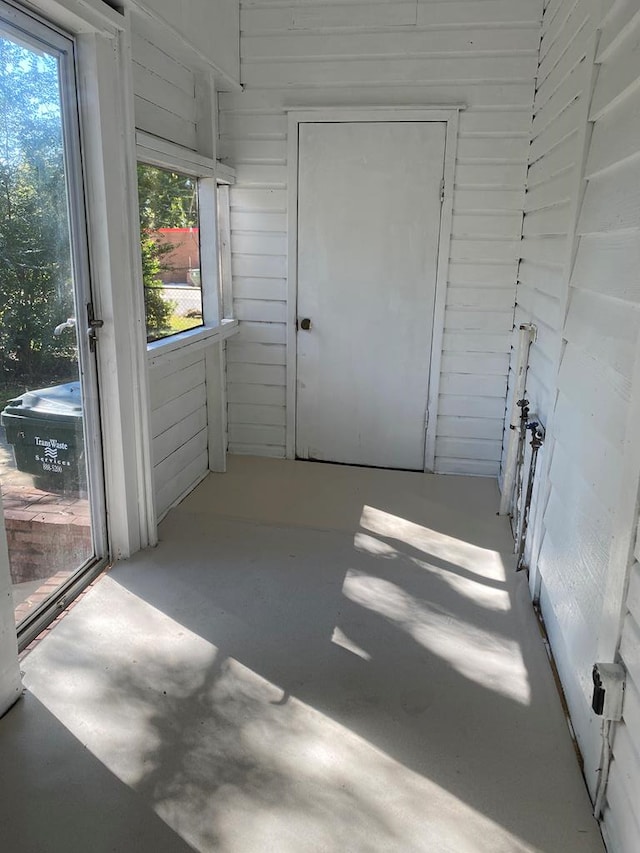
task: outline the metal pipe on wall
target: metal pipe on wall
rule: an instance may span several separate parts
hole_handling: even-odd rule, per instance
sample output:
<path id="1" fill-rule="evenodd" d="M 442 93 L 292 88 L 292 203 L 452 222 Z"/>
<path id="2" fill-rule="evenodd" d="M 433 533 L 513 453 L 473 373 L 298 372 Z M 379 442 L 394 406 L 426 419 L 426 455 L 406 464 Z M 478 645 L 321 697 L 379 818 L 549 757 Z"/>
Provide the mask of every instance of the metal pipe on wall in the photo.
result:
<path id="1" fill-rule="evenodd" d="M 521 511 L 521 519 L 519 527 L 517 545 L 517 566 L 516 571 L 522 571 L 525 567 L 524 558 L 525 554 L 526 540 L 530 509 L 532 501 L 538 452 L 544 441 L 545 435 L 545 431 L 541 424 L 536 420 L 532 420 L 527 425 L 527 429 L 531 431 L 532 435 L 531 440 L 531 455 L 524 506 Z"/>
<path id="2" fill-rule="evenodd" d="M 518 403 L 524 396 L 529 358 L 530 347 L 536 337 L 537 329 L 533 323 L 520 324 L 517 360 L 514 372 L 515 377 L 512 402 L 509 425 L 509 435 L 504 472 L 502 494 L 499 511 L 500 515 L 510 514 L 515 479 L 520 425 L 520 414 Z"/>
<path id="3" fill-rule="evenodd" d="M 521 411 L 520 418 L 520 426 L 518 434 L 515 471 L 514 480 L 514 488 L 512 491 L 512 499 L 510 516 L 512 529 L 516 543 L 514 547 L 514 553 L 517 549 L 517 542 L 521 525 L 522 511 L 522 494 L 524 467 L 524 462 L 526 451 L 526 443 L 527 425 L 529 421 L 529 401 L 525 399 L 520 399 L 517 404 Z"/>

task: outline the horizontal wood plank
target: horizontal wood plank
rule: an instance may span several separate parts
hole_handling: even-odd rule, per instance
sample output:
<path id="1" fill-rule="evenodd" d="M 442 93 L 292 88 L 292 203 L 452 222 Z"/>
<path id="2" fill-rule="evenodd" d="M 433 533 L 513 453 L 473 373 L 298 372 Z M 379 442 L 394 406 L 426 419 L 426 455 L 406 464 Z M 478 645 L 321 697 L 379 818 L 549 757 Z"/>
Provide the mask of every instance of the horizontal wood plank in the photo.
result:
<path id="1" fill-rule="evenodd" d="M 229 423 L 238 424 L 255 424 L 264 425 L 285 426 L 286 418 L 286 410 L 284 406 L 259 405 L 230 403 L 228 407 L 228 413 Z"/>
<path id="2" fill-rule="evenodd" d="M 154 439 L 152 448 L 154 465 L 157 465 L 180 448 L 205 428 L 207 424 L 207 410 L 204 406 L 178 421 Z"/>
<path id="3" fill-rule="evenodd" d="M 264 385 L 242 382 L 235 382 L 228 377 L 227 392 L 227 400 L 229 404 L 237 403 L 241 404 L 262 405 L 285 406 L 285 390 L 284 385 L 279 386 L 271 385 Z"/>
<path id="4" fill-rule="evenodd" d="M 264 365 L 232 363 L 227 365 L 227 378 L 230 383 L 245 383 L 249 384 L 285 386 L 285 367 L 280 365 Z"/>
<path id="5" fill-rule="evenodd" d="M 438 438 L 436 442 L 436 456 L 459 459 L 470 459 L 476 461 L 499 461 L 502 453 L 502 440 L 467 439 L 463 438 L 452 438 L 444 436 Z"/>
<path id="6" fill-rule="evenodd" d="M 249 343 L 230 341 L 227 346 L 227 363 L 230 364 L 236 363 L 272 365 L 286 365 L 286 355 L 285 346 L 279 344 Z"/>
<path id="7" fill-rule="evenodd" d="M 162 517 L 171 506 L 195 486 L 208 473 L 208 454 L 205 449 L 180 469 L 176 475 L 165 482 L 156 480 L 156 510 L 158 517 Z"/>
<path id="8" fill-rule="evenodd" d="M 197 362 L 166 377 L 150 386 L 151 410 L 155 411 L 165 404 L 199 385 L 203 385 L 205 381 L 205 370 L 204 361 L 201 357 Z"/>
<path id="9" fill-rule="evenodd" d="M 151 413 L 151 425 L 152 435 L 154 439 L 181 419 L 206 406 L 206 385 L 203 383 L 164 404 Z"/>
<path id="10" fill-rule="evenodd" d="M 640 172 L 639 163 L 635 161 L 628 161 L 614 171 L 595 176 L 588 182 L 578 226 L 579 233 L 588 234 L 629 230 L 640 230 Z"/>
<path id="11" fill-rule="evenodd" d="M 286 342 L 286 326 L 281 323 L 273 323 L 244 321 L 240 326 L 236 338 L 237 342 L 283 344 Z"/>
<path id="12" fill-rule="evenodd" d="M 479 396 L 475 394 L 468 394 L 458 395 L 444 394 L 440 396 L 439 405 L 439 416 L 444 417 L 468 417 L 498 420 L 504 418 L 505 410 L 505 400 L 500 397 L 493 397 Z"/>
<path id="13" fill-rule="evenodd" d="M 261 424 L 239 424 L 229 422 L 229 443 L 234 444 L 271 445 L 282 446 L 285 442 L 285 427 Z"/>
<path id="14" fill-rule="evenodd" d="M 242 62 L 266 62 L 283 59 L 314 60 L 324 59 L 369 58 L 387 59 L 397 55 L 426 56 L 433 53 L 440 55 L 451 53 L 463 56 L 467 54 L 493 54 L 503 51 L 507 42 L 512 53 L 529 53 L 537 51 L 538 35 L 534 27 L 525 27 L 504 29 L 490 28 L 482 29 L 458 27 L 447 30 L 425 30 L 421 29 L 396 31 L 390 29 L 384 32 L 331 32 L 319 34 L 312 32 L 304 34 L 294 31 L 284 34 L 245 36 L 241 44 Z"/>
<path id="15" fill-rule="evenodd" d="M 228 451 L 232 455 L 243 455 L 276 458 L 285 458 L 285 448 L 284 444 L 278 445 L 254 444 L 243 444 L 230 441 Z"/>
<path id="16" fill-rule="evenodd" d="M 438 418 L 438 435 L 443 437 L 488 440 L 501 442 L 504 426 L 504 421 L 500 419 L 443 416 Z"/>
<path id="17" fill-rule="evenodd" d="M 598 293 L 617 299 L 633 303 L 640 303 L 640 278 L 637 273 L 640 268 L 640 242 L 636 233 L 618 234 L 613 233 L 605 235 L 588 235 L 581 238 L 579 245 L 571 282 L 574 287 Z"/>

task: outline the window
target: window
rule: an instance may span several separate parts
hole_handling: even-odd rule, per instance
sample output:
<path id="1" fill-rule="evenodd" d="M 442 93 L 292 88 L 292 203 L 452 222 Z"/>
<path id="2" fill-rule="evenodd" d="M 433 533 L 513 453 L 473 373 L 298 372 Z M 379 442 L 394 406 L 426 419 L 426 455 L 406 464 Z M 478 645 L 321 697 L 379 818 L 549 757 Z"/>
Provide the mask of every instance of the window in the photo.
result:
<path id="1" fill-rule="evenodd" d="M 151 342 L 204 325 L 200 254 L 200 229 L 198 203 L 198 178 L 152 165 L 140 163 L 138 167 L 138 185 L 143 283 L 144 287 L 147 341 Z"/>
<path id="2" fill-rule="evenodd" d="M 229 190 L 235 179 L 233 169 L 209 157 L 137 130 L 139 222 L 142 263 L 142 283 L 144 287 L 148 349 L 151 358 L 157 358 L 186 346 L 202 346 L 211 336 L 228 335 L 237 324 L 233 319 Z"/>

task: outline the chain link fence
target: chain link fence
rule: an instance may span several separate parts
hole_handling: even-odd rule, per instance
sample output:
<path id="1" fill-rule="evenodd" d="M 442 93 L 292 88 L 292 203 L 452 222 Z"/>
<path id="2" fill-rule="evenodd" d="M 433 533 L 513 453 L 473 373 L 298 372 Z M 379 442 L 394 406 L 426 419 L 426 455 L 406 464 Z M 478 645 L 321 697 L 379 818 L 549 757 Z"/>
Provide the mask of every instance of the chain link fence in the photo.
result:
<path id="1" fill-rule="evenodd" d="M 161 284 L 145 288 L 145 298 L 147 309 L 148 340 L 155 340 L 203 325 L 202 291 L 200 286 L 185 284 Z M 162 316 L 162 325 L 151 322 L 152 313 L 157 317 L 159 312 L 150 310 L 151 305 L 157 306 L 158 299 L 165 304 L 169 310 L 160 312 Z"/>

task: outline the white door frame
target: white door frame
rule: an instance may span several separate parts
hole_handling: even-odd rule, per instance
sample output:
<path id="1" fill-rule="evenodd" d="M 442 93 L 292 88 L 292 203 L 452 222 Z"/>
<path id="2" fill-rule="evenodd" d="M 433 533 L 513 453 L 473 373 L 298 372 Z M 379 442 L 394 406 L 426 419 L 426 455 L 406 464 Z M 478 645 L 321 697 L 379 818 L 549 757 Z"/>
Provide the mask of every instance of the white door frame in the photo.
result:
<path id="1" fill-rule="evenodd" d="M 122 14 L 98 0 L 5 0 L 64 32 L 76 40 L 76 70 L 89 256 L 96 314 L 105 324 L 99 331 L 97 353 L 103 446 L 108 535 L 111 558 L 120 559 L 157 542 L 157 526 L 153 491 L 144 303 L 140 264 L 137 199 L 130 187 L 136 186 L 136 161 L 134 103 L 130 39 L 130 14 L 126 7 Z"/>
<path id="2" fill-rule="evenodd" d="M 146 332 L 138 234 L 137 196 L 130 189 L 136 186 L 135 128 L 130 43 L 129 15 L 126 10 L 122 16 L 115 13 L 118 26 L 103 32 L 77 34 L 80 84 L 80 110 L 87 199 L 87 225 L 97 314 L 106 324 L 99 332 L 97 349 L 102 413 L 106 495 L 111 556 L 118 560 L 157 542 L 149 421 L 149 396 L 146 365 Z"/>
<path id="3" fill-rule="evenodd" d="M 425 450 L 425 471 L 433 471 L 435 459 L 435 447 L 446 294 L 453 208 L 453 192 L 457 145 L 459 115 L 462 105 L 426 107 L 372 107 L 362 108 L 344 107 L 292 108 L 288 110 L 288 243 L 286 356 L 287 360 L 286 409 L 286 458 L 295 459 L 296 435 L 297 341 L 298 237 L 299 124 L 303 123 L 338 122 L 435 122 L 446 123 L 444 166 L 444 184 L 438 248 L 434 313 L 430 368 L 428 380 L 428 419 Z"/>

